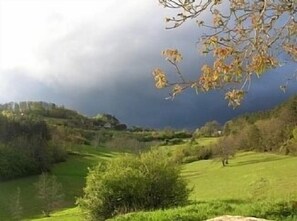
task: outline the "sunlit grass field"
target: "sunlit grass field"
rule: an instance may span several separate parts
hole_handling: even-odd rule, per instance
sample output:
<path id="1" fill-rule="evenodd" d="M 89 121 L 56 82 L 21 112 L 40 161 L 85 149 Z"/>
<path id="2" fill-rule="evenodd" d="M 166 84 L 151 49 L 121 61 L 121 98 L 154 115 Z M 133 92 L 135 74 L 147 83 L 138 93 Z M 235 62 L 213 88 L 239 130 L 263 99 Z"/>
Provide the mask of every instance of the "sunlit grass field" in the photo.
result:
<path id="1" fill-rule="evenodd" d="M 249 211 L 251 208 L 251 203 L 274 202 L 286 200 L 297 200 L 297 157 L 279 155 L 267 153 L 246 152 L 237 154 L 234 158 L 230 159 L 228 167 L 222 167 L 220 160 L 208 160 L 198 161 L 183 165 L 182 174 L 188 181 L 189 187 L 193 188 L 190 198 L 190 205 L 181 208 L 131 214 L 115 218 L 117 220 L 203 220 L 207 217 L 212 217 L 215 215 L 225 214 L 252 215 Z M 37 176 L 35 176 L 4 182 L 0 182 L 0 220 L 9 220 L 9 211 L 6 210 L 8 200 L 19 186 L 21 190 L 21 200 L 24 211 L 25 220 L 59 221 L 66 220 L 77 221 L 83 219 L 83 214 L 74 204 L 76 198 L 82 194 L 82 190 L 85 184 L 85 177 L 87 174 L 88 168 L 100 161 L 111 159 L 119 154 L 111 152 L 105 149 L 86 146 L 78 146 L 72 148 L 72 153 L 67 161 L 56 165 L 52 172 L 62 184 L 65 196 L 64 208 L 54 213 L 48 218 L 43 218 L 41 212 L 38 202 L 34 197 L 35 193 L 35 189 L 33 183 L 37 181 Z M 197 142 L 204 142 L 208 143 L 214 141 L 208 138 Z M 187 217 L 189 219 L 175 219 L 180 216 Z M 177 144 L 172 148 L 178 148 Z"/>
<path id="2" fill-rule="evenodd" d="M 253 193 L 256 187 L 259 183 L 264 182 L 267 187 L 260 191 L 264 195 L 258 197 L 277 199 L 282 199 L 296 195 L 297 197 L 297 158 L 294 157 L 265 153 L 246 152 L 237 154 L 234 158 L 229 161 L 229 166 L 223 167 L 220 161 L 208 160 L 195 162 L 185 165 L 183 171 L 183 175 L 188 181 L 190 186 L 194 187 L 191 197 L 192 200 L 246 200 L 250 198 L 254 198 Z"/>
<path id="3" fill-rule="evenodd" d="M 164 210 L 160 210 L 149 212 L 143 212 L 133 213 L 117 217 L 111 220 L 122 221 L 126 220 L 139 221 L 168 221 L 172 220 L 189 221 L 194 221 L 205 220 L 217 216 L 229 214 L 234 215 L 269 217 L 275 217 L 275 220 L 288 221 L 293 221 L 297 220 L 297 216 L 283 218 L 278 215 L 283 214 L 290 216 L 291 209 L 297 212 L 297 208 L 291 208 L 290 202 L 297 202 L 297 157 L 285 156 L 267 153 L 246 152 L 237 154 L 229 163 L 228 167 L 223 167 L 219 160 L 207 160 L 190 163 L 183 166 L 182 174 L 188 181 L 189 186 L 193 188 L 190 198 L 190 202 L 188 206 Z"/>

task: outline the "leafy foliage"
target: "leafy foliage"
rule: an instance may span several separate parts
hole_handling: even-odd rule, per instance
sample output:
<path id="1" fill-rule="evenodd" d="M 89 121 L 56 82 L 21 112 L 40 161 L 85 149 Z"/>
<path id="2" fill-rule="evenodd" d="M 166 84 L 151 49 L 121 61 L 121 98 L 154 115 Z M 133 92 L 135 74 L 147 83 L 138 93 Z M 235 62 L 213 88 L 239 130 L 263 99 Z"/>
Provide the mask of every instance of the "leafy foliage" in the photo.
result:
<path id="1" fill-rule="evenodd" d="M 229 158 L 235 155 L 236 151 L 236 143 L 234 143 L 234 139 L 231 137 L 223 137 L 218 140 L 218 142 L 213 147 L 213 151 L 214 155 L 221 158 L 221 161 L 224 167 L 225 166 L 229 163 Z"/>
<path id="2" fill-rule="evenodd" d="M 167 8 L 177 11 L 176 16 L 166 18 L 167 28 L 171 29 L 179 27 L 188 20 L 194 19 L 199 27 L 205 31 L 198 43 L 204 55 L 213 54 L 213 65 L 206 64 L 202 66 L 199 77 L 193 80 L 187 80 L 183 75 L 179 68 L 178 64 L 182 59 L 181 53 L 176 49 L 168 49 L 163 51 L 162 54 L 170 64 L 172 64 L 177 74 L 178 80 L 169 82 L 165 72 L 161 68 L 156 68 L 153 72 L 153 74 L 157 88 L 171 87 L 171 98 L 188 88 L 193 88 L 197 91 L 201 91 L 205 92 L 216 89 L 225 89 L 225 97 L 233 107 L 240 105 L 244 96 L 249 89 L 251 80 L 253 76 L 259 77 L 267 71 L 278 67 L 289 61 L 293 62 L 297 62 L 297 22 L 296 18 L 297 10 L 297 5 L 295 0 L 230 0 L 226 1 L 218 0 L 201 1 L 185 0 L 159 0 L 160 4 Z M 287 83 L 281 86 L 282 91 L 286 89 Z M 205 19 L 206 16 L 212 19 Z"/>
<path id="3" fill-rule="evenodd" d="M 144 153 L 137 157 L 127 155 L 110 161 L 106 164 L 100 164 L 89 172 L 86 186 L 84 190 L 84 197 L 79 199 L 78 204 L 86 211 L 89 220 L 102 220 L 117 214 L 125 213 L 138 210 L 145 210 L 169 207 L 184 204 L 187 200 L 189 191 L 184 180 L 180 177 L 180 168 L 166 157 L 166 154 L 155 150 L 147 153 Z"/>

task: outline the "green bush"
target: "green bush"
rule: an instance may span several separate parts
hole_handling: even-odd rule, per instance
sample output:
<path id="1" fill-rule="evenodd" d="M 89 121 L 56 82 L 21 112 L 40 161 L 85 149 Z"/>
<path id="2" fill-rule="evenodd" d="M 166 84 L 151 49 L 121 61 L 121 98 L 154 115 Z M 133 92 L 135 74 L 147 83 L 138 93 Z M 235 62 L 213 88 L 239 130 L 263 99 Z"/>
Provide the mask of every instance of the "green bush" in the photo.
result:
<path id="1" fill-rule="evenodd" d="M 202 146 L 196 145 L 190 145 L 180 148 L 176 148 L 172 154 L 172 157 L 175 162 L 180 163 L 189 163 L 200 160 L 206 160 L 211 158 L 213 154 L 212 149 L 209 147 Z"/>
<path id="2" fill-rule="evenodd" d="M 170 139 L 166 139 L 165 142 L 166 145 L 175 145 L 184 143 L 183 139 L 177 138 L 174 138 Z"/>
<path id="3" fill-rule="evenodd" d="M 190 191 L 186 186 L 185 181 L 181 178 L 179 166 L 170 161 L 164 152 L 154 150 L 137 156 L 123 156 L 110 161 L 105 164 L 100 164 L 89 172 L 87 179 L 87 183 L 84 189 L 84 196 L 78 200 L 79 206 L 85 210 L 89 220 L 103 220 L 115 215 L 140 210 L 148 210 L 160 208 L 165 208 L 180 205 L 186 203 Z"/>
<path id="4" fill-rule="evenodd" d="M 1 145 L 0 148 L 0 181 L 22 176 L 23 176 L 29 173 L 37 173 L 37 166 L 32 157 L 28 156 L 28 154 L 23 150 L 19 150 L 9 147 L 5 145 Z"/>
<path id="5" fill-rule="evenodd" d="M 297 216 L 297 202 L 295 201 L 288 201 L 272 202 L 264 201 L 253 205 L 250 210 L 250 215 L 263 218 L 275 220 L 296 220 Z"/>

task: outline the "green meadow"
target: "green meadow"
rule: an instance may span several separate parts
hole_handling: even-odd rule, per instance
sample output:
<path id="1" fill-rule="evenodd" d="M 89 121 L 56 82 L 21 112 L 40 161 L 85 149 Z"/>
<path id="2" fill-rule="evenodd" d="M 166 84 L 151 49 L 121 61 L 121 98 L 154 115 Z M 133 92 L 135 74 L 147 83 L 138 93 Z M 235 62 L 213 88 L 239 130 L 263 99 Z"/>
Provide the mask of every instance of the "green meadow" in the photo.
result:
<path id="1" fill-rule="evenodd" d="M 116 217 L 113 220 L 201 220 L 223 214 L 252 215 L 265 216 L 265 208 L 269 208 L 280 202 L 289 202 L 297 200 L 297 190 L 296 186 L 297 180 L 297 157 L 280 155 L 268 153 L 244 152 L 236 154 L 230 161 L 228 166 L 223 167 L 220 161 L 215 159 L 198 161 L 182 165 L 182 174 L 188 182 L 189 187 L 193 188 L 190 198 L 189 205 L 183 207 L 149 212 L 138 212 Z M 60 163 L 55 166 L 52 172 L 63 186 L 63 190 L 65 195 L 63 209 L 54 213 L 48 218 L 43 218 L 37 201 L 34 197 L 35 193 L 35 188 L 33 184 L 37 181 L 37 176 L 28 177 L 0 183 L 0 212 L 1 216 L 0 220 L 10 220 L 7 208 L 8 200 L 19 186 L 21 190 L 21 201 L 24 212 L 25 220 L 59 221 L 66 220 L 72 221 L 83 220 L 83 214 L 75 205 L 76 198 L 82 194 L 82 190 L 84 186 L 88 168 L 103 160 L 108 160 L 116 157 L 119 153 L 111 152 L 103 148 L 96 148 L 88 146 L 77 145 L 72 148 L 72 153 L 66 162 Z M 200 141 L 209 143 L 212 139 L 204 139 Z M 295 220 L 295 217 L 286 220 Z M 177 144 L 172 148 L 178 148 Z"/>
<path id="2" fill-rule="evenodd" d="M 297 158 L 294 157 L 265 153 L 245 152 L 243 153 L 239 153 L 232 159 L 227 167 L 222 167 L 221 161 L 210 160 L 198 161 L 185 165 L 183 169 L 183 176 L 187 178 L 189 185 L 194 187 L 191 197 L 192 200 L 200 201 L 217 200 L 224 200 L 243 201 L 254 197 L 253 192 L 257 185 L 264 181 L 267 187 L 260 192 L 264 195 L 258 197 L 267 198 L 275 200 L 280 200 L 297 194 L 297 189 L 296 185 L 297 181 Z"/>

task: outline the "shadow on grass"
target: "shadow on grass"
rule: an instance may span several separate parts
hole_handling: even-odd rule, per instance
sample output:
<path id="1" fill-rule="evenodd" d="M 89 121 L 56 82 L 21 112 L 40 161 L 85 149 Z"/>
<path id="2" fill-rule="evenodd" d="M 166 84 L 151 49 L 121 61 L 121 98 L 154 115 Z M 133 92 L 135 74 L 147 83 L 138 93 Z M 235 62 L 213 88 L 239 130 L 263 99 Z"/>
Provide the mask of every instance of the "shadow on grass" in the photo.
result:
<path id="1" fill-rule="evenodd" d="M 220 202 L 221 202 L 229 204 L 245 204 L 250 202 L 250 200 L 236 199 L 227 199 L 225 200 L 220 200 Z"/>
<path id="2" fill-rule="evenodd" d="M 196 200 L 191 201 L 191 199 L 188 204 L 188 205 L 192 205 L 207 204 L 221 204 L 219 203 L 228 204 L 245 204 L 250 203 L 250 200 L 236 199 L 221 199 L 223 200 L 219 199 L 221 200 L 200 200 L 196 201 Z"/>
<path id="3" fill-rule="evenodd" d="M 234 167 L 247 165 L 260 163 L 267 162 L 278 161 L 287 159 L 285 157 L 273 156 L 269 157 L 267 157 L 259 159 L 248 160 L 240 162 L 237 162 L 233 164 L 228 165 L 228 167 Z"/>
<path id="4" fill-rule="evenodd" d="M 95 156 L 100 157 L 109 158 L 113 157 L 113 154 L 109 152 L 105 151 L 107 152 L 102 152 L 92 153 L 82 152 L 72 151 L 67 153 L 69 154 L 69 155 L 81 157 L 93 157 Z"/>
<path id="5" fill-rule="evenodd" d="M 183 172 L 183 177 L 187 178 L 194 177 L 201 175 L 203 173 L 196 171 L 186 171 L 188 172 Z"/>

